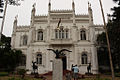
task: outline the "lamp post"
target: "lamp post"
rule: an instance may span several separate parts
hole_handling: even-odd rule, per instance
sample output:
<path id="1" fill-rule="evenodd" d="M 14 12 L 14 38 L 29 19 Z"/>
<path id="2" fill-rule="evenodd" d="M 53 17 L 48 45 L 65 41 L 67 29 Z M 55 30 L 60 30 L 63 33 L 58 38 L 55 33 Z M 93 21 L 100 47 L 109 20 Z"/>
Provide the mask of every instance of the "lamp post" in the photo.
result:
<path id="1" fill-rule="evenodd" d="M 106 25 L 104 14 L 104 13 L 101 0 L 99 0 L 101 9 L 103 19 L 104 25 L 104 29 L 106 34 L 107 44 L 109 55 L 110 63 L 112 75 L 112 80 L 114 80 L 115 79 L 113 66 L 111 53 L 110 44 L 108 34 L 107 30 Z"/>

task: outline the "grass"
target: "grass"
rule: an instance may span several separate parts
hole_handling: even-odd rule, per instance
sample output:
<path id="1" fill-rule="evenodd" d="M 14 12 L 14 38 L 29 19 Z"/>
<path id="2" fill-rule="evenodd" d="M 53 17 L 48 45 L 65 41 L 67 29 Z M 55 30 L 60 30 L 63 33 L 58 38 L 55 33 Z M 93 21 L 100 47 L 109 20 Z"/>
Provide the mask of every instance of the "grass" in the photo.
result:
<path id="1" fill-rule="evenodd" d="M 0 80 L 43 80 L 41 79 L 33 78 L 29 77 L 25 77 L 24 79 L 19 78 L 21 77 L 16 77 L 4 76 L 5 77 L 0 77 Z"/>
<path id="2" fill-rule="evenodd" d="M 25 76 L 25 78 L 23 79 L 21 79 L 21 77 L 17 75 L 18 76 L 13 75 L 11 76 L 0 76 L 0 80 L 42 80 L 44 79 L 38 78 L 33 78 L 30 76 Z M 97 77 L 99 76 L 92 76 L 87 78 L 81 79 L 78 80 L 112 80 L 110 76 L 100 75 L 102 76 Z M 116 77 L 116 79 L 114 80 L 120 80 L 120 77 Z M 44 76 L 47 77 L 49 76 Z M 49 80 L 48 78 L 47 80 Z"/>
<path id="3" fill-rule="evenodd" d="M 8 76 L 8 72 L 0 72 L 0 76 Z"/>
<path id="4" fill-rule="evenodd" d="M 112 79 L 102 78 L 87 78 L 83 79 L 79 79 L 82 80 L 110 80 Z"/>

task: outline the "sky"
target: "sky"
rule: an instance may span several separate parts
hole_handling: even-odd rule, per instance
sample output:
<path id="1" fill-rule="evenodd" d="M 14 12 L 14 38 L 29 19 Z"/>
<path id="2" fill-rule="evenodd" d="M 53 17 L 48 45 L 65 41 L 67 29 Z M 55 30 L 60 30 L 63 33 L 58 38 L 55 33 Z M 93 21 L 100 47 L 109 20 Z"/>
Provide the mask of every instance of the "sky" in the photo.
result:
<path id="1" fill-rule="evenodd" d="M 18 24 L 19 26 L 26 25 L 30 25 L 30 21 L 31 15 L 32 6 L 35 2 L 36 4 L 36 15 L 47 15 L 48 11 L 48 4 L 49 0 L 23 0 L 25 1 L 20 1 L 18 2 L 22 5 L 18 6 L 8 5 L 6 15 L 3 31 L 3 34 L 7 36 L 11 36 L 13 28 L 13 23 L 16 15 L 18 15 Z M 91 5 L 93 12 L 93 18 L 94 24 L 103 24 L 102 18 L 101 11 L 99 3 L 99 0 L 78 0 L 74 0 L 75 4 L 75 13 L 78 14 L 88 14 L 88 1 L 92 4 Z M 51 8 L 52 10 L 65 9 L 65 10 L 68 9 L 72 9 L 72 0 L 51 0 Z M 115 6 L 117 5 L 111 0 L 101 0 L 103 5 L 104 12 L 106 20 L 107 23 L 107 13 L 113 14 L 112 13 L 112 11 L 110 9 Z M 0 17 L 0 29 L 1 27 L 2 20 Z M 0 13 L 0 15 L 3 15 L 3 13 Z"/>

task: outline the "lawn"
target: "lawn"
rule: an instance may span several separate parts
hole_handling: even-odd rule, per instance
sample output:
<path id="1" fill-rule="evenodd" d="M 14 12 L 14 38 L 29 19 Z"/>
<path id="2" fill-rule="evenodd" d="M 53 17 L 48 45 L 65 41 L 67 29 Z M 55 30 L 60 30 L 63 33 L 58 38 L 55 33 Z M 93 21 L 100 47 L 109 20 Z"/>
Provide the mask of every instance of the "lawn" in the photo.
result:
<path id="1" fill-rule="evenodd" d="M 38 78 L 34 78 L 30 76 L 25 76 L 25 78 L 23 79 L 21 79 L 21 77 L 17 75 L 18 76 L 11 75 L 13 76 L 2 76 L 1 75 L 0 80 L 44 80 L 44 79 Z M 103 75 L 99 77 L 93 76 L 88 77 L 83 79 L 78 79 L 81 80 L 112 80 L 110 76 L 105 76 Z M 46 80 L 51 80 L 52 76 L 44 76 L 48 79 L 45 79 Z M 120 80 L 120 77 L 116 77 L 115 80 Z M 63 77 L 65 78 L 65 76 Z M 65 80 L 66 79 L 64 79 L 64 80 Z"/>
<path id="2" fill-rule="evenodd" d="M 29 77 L 25 77 L 24 79 L 22 79 L 19 77 L 6 76 L 2 77 L 0 77 L 0 80 L 44 80 L 42 79 L 33 78 Z"/>

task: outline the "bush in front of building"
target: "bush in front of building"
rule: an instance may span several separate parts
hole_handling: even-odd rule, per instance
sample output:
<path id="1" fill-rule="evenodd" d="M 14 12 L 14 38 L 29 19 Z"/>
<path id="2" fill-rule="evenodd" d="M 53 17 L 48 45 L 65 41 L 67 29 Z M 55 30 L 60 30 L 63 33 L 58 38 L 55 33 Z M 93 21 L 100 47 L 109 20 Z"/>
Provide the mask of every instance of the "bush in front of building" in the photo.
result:
<path id="1" fill-rule="evenodd" d="M 0 72 L 0 76 L 8 76 L 10 74 L 7 72 Z"/>
<path id="2" fill-rule="evenodd" d="M 23 69 L 18 69 L 17 72 L 19 76 L 20 74 L 22 80 L 23 78 L 24 80 L 25 75 L 27 70 Z"/>

